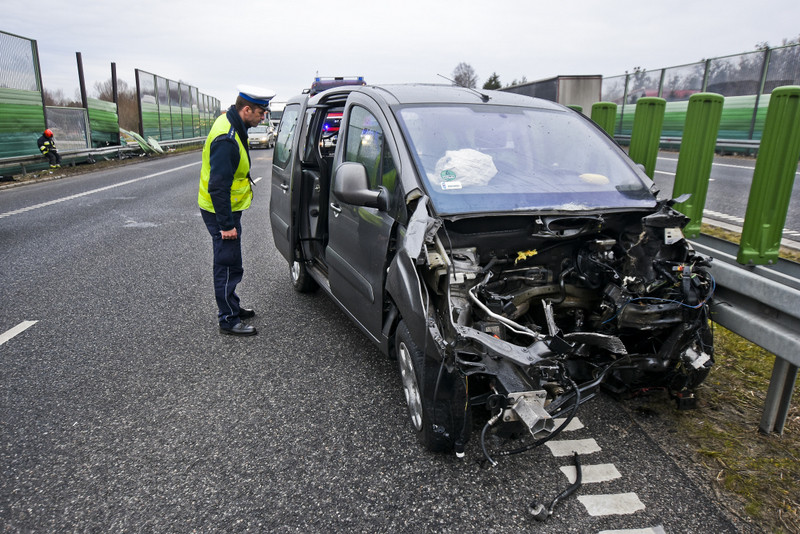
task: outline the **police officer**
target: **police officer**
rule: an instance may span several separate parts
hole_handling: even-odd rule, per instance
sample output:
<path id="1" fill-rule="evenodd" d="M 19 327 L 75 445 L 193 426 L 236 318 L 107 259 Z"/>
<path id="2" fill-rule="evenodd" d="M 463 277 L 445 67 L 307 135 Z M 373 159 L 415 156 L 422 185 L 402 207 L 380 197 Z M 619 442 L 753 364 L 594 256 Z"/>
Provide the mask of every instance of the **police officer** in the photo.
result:
<path id="1" fill-rule="evenodd" d="M 42 154 L 48 158 L 51 169 L 60 167 L 61 161 L 61 157 L 56 148 L 53 133 L 50 129 L 46 129 L 37 141 L 38 146 Z"/>
<path id="2" fill-rule="evenodd" d="M 212 238 L 214 282 L 220 333 L 240 336 L 251 336 L 257 333 L 255 327 L 245 324 L 240 320 L 255 316 L 254 310 L 240 306 L 240 300 L 235 290 L 243 275 L 241 247 L 241 213 L 250 206 L 253 195 L 250 178 L 250 160 L 247 137 L 247 129 L 258 124 L 264 119 L 270 100 L 276 94 L 272 91 L 250 86 L 239 86 L 239 93 L 235 104 L 216 120 L 207 138 L 203 149 L 198 201 L 203 219 Z"/>

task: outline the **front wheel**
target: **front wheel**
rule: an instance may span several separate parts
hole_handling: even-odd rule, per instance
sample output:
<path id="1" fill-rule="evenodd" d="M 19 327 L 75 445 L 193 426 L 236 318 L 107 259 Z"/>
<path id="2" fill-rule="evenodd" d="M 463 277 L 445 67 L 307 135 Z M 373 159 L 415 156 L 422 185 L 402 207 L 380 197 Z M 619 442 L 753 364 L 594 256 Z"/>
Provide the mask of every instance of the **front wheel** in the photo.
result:
<path id="1" fill-rule="evenodd" d="M 465 443 L 470 429 L 470 410 L 467 402 L 465 378 L 455 373 L 450 373 L 437 362 L 424 355 L 412 338 L 405 323 L 401 321 L 396 332 L 395 349 L 409 416 L 413 428 L 421 444 L 432 452 L 446 452 L 452 450 L 458 442 Z"/>
<path id="2" fill-rule="evenodd" d="M 317 283 L 310 275 L 304 263 L 296 260 L 290 264 L 289 269 L 290 278 L 295 291 L 302 293 L 309 293 L 315 291 L 318 287 Z"/>

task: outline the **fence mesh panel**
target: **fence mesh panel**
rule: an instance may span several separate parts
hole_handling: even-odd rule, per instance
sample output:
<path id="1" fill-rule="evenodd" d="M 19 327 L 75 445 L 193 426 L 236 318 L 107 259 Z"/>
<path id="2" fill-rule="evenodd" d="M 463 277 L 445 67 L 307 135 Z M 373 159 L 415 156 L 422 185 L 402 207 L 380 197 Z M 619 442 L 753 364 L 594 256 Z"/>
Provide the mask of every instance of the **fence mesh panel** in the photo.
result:
<path id="1" fill-rule="evenodd" d="M 764 94 L 769 94 L 777 87 L 788 85 L 800 85 L 800 46 L 794 46 L 775 49 L 771 51 L 764 87 Z"/>
<path id="2" fill-rule="evenodd" d="M 639 98 L 646 97 L 656 97 L 659 93 L 659 86 L 661 78 L 661 70 L 648 72 L 644 71 L 634 72 L 629 78 L 626 101 L 628 103 L 635 103 Z"/>
<path id="3" fill-rule="evenodd" d="M 800 85 L 800 43 L 781 47 L 710 59 L 702 62 L 647 72 L 643 71 L 603 79 L 602 101 L 618 103 L 616 135 L 626 136 L 631 134 L 636 101 L 643 96 L 660 96 L 667 101 L 663 137 L 678 137 L 682 135 L 687 102 L 691 95 L 703 91 L 721 94 L 725 99 L 718 137 L 722 139 L 745 140 L 756 140 L 760 139 L 770 98 L 761 95 L 769 95 L 775 88 L 788 85 Z"/>
<path id="4" fill-rule="evenodd" d="M 714 59 L 710 61 L 708 71 L 707 91 L 721 94 L 725 96 L 733 96 L 754 95 L 759 93 L 761 76 L 763 71 L 765 52 L 754 52 L 745 54 Z"/>
<path id="5" fill-rule="evenodd" d="M 34 41 L 16 36 L 0 31 L 0 87 L 10 89 L 33 91 L 39 91 L 36 61 L 34 53 Z"/>
<path id="6" fill-rule="evenodd" d="M 85 149 L 90 147 L 87 125 L 88 119 L 86 110 L 81 108 L 55 107 L 47 106 L 48 126 L 53 132 L 56 140 L 56 146 L 60 151 L 78 149 Z"/>
<path id="7" fill-rule="evenodd" d="M 689 99 L 691 95 L 702 91 L 703 82 L 705 70 L 705 63 L 701 62 L 693 64 L 669 68 L 664 70 L 662 90 L 662 97 L 669 102 L 685 101 Z"/>

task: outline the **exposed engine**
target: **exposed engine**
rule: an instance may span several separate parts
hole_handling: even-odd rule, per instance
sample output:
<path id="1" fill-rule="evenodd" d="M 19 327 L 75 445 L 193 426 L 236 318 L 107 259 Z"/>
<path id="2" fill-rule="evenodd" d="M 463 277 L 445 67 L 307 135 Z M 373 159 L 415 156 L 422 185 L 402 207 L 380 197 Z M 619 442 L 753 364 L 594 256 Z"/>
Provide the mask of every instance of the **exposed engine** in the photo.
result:
<path id="1" fill-rule="evenodd" d="M 522 218 L 447 221 L 426 246 L 427 264 L 421 270 L 431 294 L 439 300 L 431 330 L 448 371 L 467 378 L 471 406 L 484 405 L 492 416 L 483 431 L 501 422 L 509 434 L 525 428 L 537 442 L 555 435 L 553 417 L 565 412 L 573 416 L 579 404 L 594 396 L 600 387 L 618 395 L 654 388 L 667 389 L 682 407 L 691 407 L 695 388 L 703 381 L 714 361 L 707 305 L 715 284 L 706 269 L 709 260 L 694 253 L 680 231 L 688 220 L 663 202 L 652 214 Z"/>

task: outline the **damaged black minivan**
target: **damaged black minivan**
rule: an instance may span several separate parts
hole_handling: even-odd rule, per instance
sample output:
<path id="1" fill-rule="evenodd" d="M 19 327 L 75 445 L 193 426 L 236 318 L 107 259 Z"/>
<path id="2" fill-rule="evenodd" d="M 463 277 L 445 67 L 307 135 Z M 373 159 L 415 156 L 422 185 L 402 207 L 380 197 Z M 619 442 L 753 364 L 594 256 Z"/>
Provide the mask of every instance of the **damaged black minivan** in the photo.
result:
<path id="1" fill-rule="evenodd" d="M 290 279 L 296 290 L 307 293 L 321 287 L 386 355 L 396 357 L 413 429 L 427 449 L 461 454 L 475 424 L 487 459 L 526 450 L 547 441 L 565 427 L 581 405 L 602 389 L 620 397 L 655 387 L 667 390 L 685 407 L 714 364 L 708 307 L 714 287 L 706 258 L 695 253 L 681 233 L 688 219 L 654 194 L 653 183 L 603 131 L 579 113 L 554 103 L 514 94 L 438 85 L 339 87 L 314 96 L 300 95 L 287 103 L 278 132 L 272 168 L 270 212 L 274 243 L 288 262 Z M 505 450 L 487 451 L 487 434 L 513 439 Z"/>

